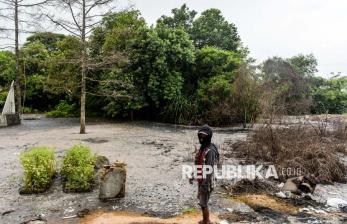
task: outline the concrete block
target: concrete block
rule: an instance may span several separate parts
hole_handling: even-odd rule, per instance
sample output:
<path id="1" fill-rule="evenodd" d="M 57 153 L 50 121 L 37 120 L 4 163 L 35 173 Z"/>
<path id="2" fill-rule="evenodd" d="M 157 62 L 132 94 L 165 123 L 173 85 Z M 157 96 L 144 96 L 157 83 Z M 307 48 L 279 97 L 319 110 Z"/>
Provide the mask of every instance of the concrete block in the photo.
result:
<path id="1" fill-rule="evenodd" d="M 101 200 L 105 200 L 117 198 L 121 198 L 125 196 L 126 171 L 126 164 L 125 164 L 121 162 L 117 162 L 110 165 L 105 165 L 99 175 L 100 175 L 100 179 L 99 198 Z"/>

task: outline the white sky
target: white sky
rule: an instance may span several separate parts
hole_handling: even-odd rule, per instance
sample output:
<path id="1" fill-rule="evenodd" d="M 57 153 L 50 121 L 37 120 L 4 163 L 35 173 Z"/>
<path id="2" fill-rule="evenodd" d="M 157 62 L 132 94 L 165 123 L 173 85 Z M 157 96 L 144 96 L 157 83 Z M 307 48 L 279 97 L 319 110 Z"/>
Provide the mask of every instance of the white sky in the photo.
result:
<path id="1" fill-rule="evenodd" d="M 148 24 L 153 24 L 162 15 L 171 15 L 171 9 L 179 7 L 186 2 L 189 8 L 201 12 L 209 8 L 216 8 L 220 9 L 227 20 L 234 23 L 237 27 L 242 40 L 249 49 L 252 57 L 256 58 L 259 62 L 271 56 L 290 57 L 299 53 L 307 54 L 313 53 L 318 60 L 318 74 L 329 77 L 331 72 L 340 72 L 347 76 L 347 0 L 238 0 L 129 0 L 118 0 L 121 9 L 132 3 L 135 8 L 141 11 L 142 15 L 146 20 Z"/>

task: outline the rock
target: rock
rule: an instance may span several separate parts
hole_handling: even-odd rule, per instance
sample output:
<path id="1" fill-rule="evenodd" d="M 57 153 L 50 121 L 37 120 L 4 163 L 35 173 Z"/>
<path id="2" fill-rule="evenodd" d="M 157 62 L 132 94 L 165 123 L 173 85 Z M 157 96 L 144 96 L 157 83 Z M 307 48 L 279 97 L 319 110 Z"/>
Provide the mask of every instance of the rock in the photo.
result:
<path id="1" fill-rule="evenodd" d="M 310 209 L 306 208 L 301 208 L 300 207 L 299 212 L 310 212 Z"/>
<path id="2" fill-rule="evenodd" d="M 222 220 L 218 223 L 221 224 L 228 224 L 230 223 L 226 220 Z"/>
<path id="3" fill-rule="evenodd" d="M 344 199 L 334 198 L 330 198 L 328 199 L 327 200 L 327 205 L 331 207 L 338 208 L 342 208 L 347 207 L 347 201 L 343 200 Z"/>
<path id="4" fill-rule="evenodd" d="M 90 210 L 88 209 L 84 209 L 77 212 L 77 217 L 82 218 L 90 213 Z"/>
<path id="5" fill-rule="evenodd" d="M 231 208 L 227 208 L 226 209 L 228 212 L 232 212 L 235 211 Z"/>
<path id="6" fill-rule="evenodd" d="M 284 184 L 283 182 L 277 185 L 278 188 L 283 188 Z"/>
<path id="7" fill-rule="evenodd" d="M 280 198 L 286 198 L 286 196 L 284 192 L 280 191 L 280 192 L 275 193 L 276 196 Z"/>
<path id="8" fill-rule="evenodd" d="M 299 212 L 303 212 L 311 214 L 313 213 L 320 214 L 326 214 L 326 211 L 319 209 L 314 208 L 311 206 L 303 208 L 301 208 L 299 210 Z"/>
<path id="9" fill-rule="evenodd" d="M 316 178 L 312 175 L 308 175 L 310 176 L 304 176 L 289 178 L 284 184 L 282 188 L 282 191 L 289 191 L 295 194 L 308 193 L 313 193 L 315 189 L 317 183 Z"/>
<path id="10" fill-rule="evenodd" d="M 102 200 L 112 199 L 117 198 L 121 198 L 125 196 L 125 191 L 126 173 L 125 164 L 121 162 L 116 162 L 115 164 L 109 165 L 104 166 L 100 173 L 100 184 L 99 199 Z"/>
<path id="11" fill-rule="evenodd" d="M 35 220 L 27 222 L 24 224 L 45 224 L 48 222 L 41 220 Z"/>
<path id="12" fill-rule="evenodd" d="M 250 213 L 255 211 L 250 207 L 244 203 L 240 202 L 232 201 L 234 202 L 230 204 L 228 210 L 232 211 L 233 212 Z"/>
<path id="13" fill-rule="evenodd" d="M 99 155 L 99 156 L 96 157 L 95 164 L 95 169 L 100 169 L 104 167 L 102 166 L 109 165 L 110 165 L 109 159 L 107 157 Z"/>
<path id="14" fill-rule="evenodd" d="M 47 222 L 46 220 L 39 217 L 39 218 L 34 219 L 23 222 L 20 224 L 46 224 Z"/>
<path id="15" fill-rule="evenodd" d="M 282 191 L 275 193 L 275 197 L 276 196 L 280 198 L 285 198 L 283 199 L 288 198 L 292 198 L 293 196 L 293 194 L 289 191 Z"/>

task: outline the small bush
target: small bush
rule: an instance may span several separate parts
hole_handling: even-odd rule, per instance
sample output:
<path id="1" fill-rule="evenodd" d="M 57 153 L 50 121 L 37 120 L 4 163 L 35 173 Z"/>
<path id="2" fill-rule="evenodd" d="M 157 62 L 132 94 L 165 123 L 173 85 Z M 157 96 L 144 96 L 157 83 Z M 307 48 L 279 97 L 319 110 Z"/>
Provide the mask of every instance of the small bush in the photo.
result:
<path id="1" fill-rule="evenodd" d="M 0 109 L 1 107 L 1 110 L 4 105 L 6 100 L 7 94 L 7 92 L 5 91 L 0 91 Z"/>
<path id="2" fill-rule="evenodd" d="M 94 179 L 94 172 L 95 156 L 91 152 L 90 148 L 86 146 L 82 145 L 75 145 L 69 150 L 63 160 L 62 168 L 61 170 L 61 174 L 63 182 L 63 187 L 65 192 L 84 192 L 92 190 L 92 186 Z"/>
<path id="3" fill-rule="evenodd" d="M 55 107 L 55 109 L 45 114 L 49 117 L 60 117 L 64 118 L 69 117 L 74 117 L 76 112 L 76 106 L 75 104 L 71 104 L 71 105 L 66 102 L 67 101 L 61 100 L 59 104 Z"/>
<path id="4" fill-rule="evenodd" d="M 22 192 L 33 193 L 37 193 L 42 192 L 48 189 L 52 183 L 52 179 L 55 173 L 55 163 L 54 150 L 47 147 L 41 146 L 43 147 L 35 147 L 25 152 L 21 153 L 20 158 L 22 164 L 24 168 L 24 184 Z"/>

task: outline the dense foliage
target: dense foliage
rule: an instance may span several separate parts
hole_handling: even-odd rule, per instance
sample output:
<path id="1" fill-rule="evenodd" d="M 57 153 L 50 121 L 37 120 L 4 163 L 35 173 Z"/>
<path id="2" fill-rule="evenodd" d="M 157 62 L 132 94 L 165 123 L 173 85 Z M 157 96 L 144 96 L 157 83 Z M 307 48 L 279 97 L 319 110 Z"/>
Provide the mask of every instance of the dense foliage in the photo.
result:
<path id="1" fill-rule="evenodd" d="M 22 165 L 24 169 L 24 184 L 22 192 L 35 193 L 42 192 L 48 189 L 52 183 L 52 179 L 55 173 L 55 163 L 54 150 L 47 147 L 34 147 L 27 151 L 21 153 L 20 158 Z"/>
<path id="2" fill-rule="evenodd" d="M 337 114 L 346 113 L 347 109 L 347 77 L 342 77 L 337 76 L 327 80 L 322 78 L 315 78 L 312 97 L 314 101 L 314 105 L 312 108 L 312 112 L 318 114 L 324 113 Z"/>
<path id="3" fill-rule="evenodd" d="M 100 25 L 94 28 L 88 41 L 87 82 L 87 116 L 103 116 L 112 118 L 151 119 L 168 122 L 192 124 L 208 122 L 213 125 L 254 122 L 262 113 L 266 115 L 273 111 L 293 115 L 311 113 L 346 113 L 346 77 L 335 77 L 331 79 L 317 78 L 317 61 L 313 55 L 297 55 L 290 58 L 271 57 L 256 67 L 248 54 L 248 49 L 243 45 L 235 25 L 225 19 L 219 9 L 208 9 L 199 14 L 185 5 L 179 8 L 173 9 L 171 15 L 160 17 L 155 25 L 148 26 L 138 10 L 133 10 L 110 13 L 103 17 Z M 22 86 L 25 112 L 42 111 L 53 117 L 64 117 L 77 115 L 81 88 L 80 65 L 81 44 L 78 38 L 49 32 L 32 34 L 20 50 L 21 60 L 21 70 L 25 81 Z M 14 78 L 15 60 L 12 52 L 0 51 L 0 108 L 4 103 L 9 85 Z"/>
<path id="4" fill-rule="evenodd" d="M 56 105 L 55 109 L 48 112 L 46 114 L 47 117 L 60 117 L 64 118 L 77 116 L 76 115 L 76 105 L 74 104 L 69 105 L 66 101 L 62 100 L 63 101 L 60 101 L 58 105 Z"/>
<path id="5" fill-rule="evenodd" d="M 92 153 L 89 147 L 82 145 L 75 145 L 70 149 L 69 149 L 63 159 L 63 162 L 61 170 L 61 174 L 63 181 L 63 185 L 64 191 L 69 192 L 82 192 L 91 190 L 94 178 L 94 169 L 95 157 Z"/>

